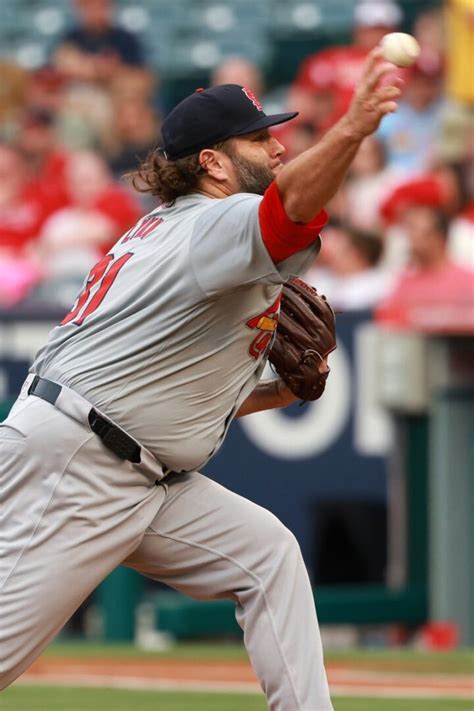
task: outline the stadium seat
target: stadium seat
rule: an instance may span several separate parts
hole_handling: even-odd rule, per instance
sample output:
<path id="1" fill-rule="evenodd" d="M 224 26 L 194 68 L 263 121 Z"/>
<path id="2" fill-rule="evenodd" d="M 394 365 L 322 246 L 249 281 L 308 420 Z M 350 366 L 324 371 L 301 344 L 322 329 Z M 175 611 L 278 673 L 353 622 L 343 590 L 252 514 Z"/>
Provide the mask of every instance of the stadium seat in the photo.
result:
<path id="1" fill-rule="evenodd" d="M 302 58 L 319 47 L 347 40 L 350 36 L 353 11 L 356 0 L 140 0 L 116 0 L 118 21 L 129 30 L 137 33 L 147 48 L 151 65 L 159 70 L 163 78 L 168 76 L 172 79 L 185 73 L 209 69 L 222 58 L 231 54 L 242 54 L 264 66 L 275 60 L 272 72 L 283 82 L 290 80 Z M 0 27 L 0 44 L 3 57 L 16 58 L 30 68 L 44 60 L 55 40 L 73 20 L 72 0 L 3 0 Z M 403 29 L 409 31 L 417 14 L 428 6 L 426 0 L 398 0 L 404 12 Z M 431 7 L 441 6 L 441 0 L 432 0 Z"/>

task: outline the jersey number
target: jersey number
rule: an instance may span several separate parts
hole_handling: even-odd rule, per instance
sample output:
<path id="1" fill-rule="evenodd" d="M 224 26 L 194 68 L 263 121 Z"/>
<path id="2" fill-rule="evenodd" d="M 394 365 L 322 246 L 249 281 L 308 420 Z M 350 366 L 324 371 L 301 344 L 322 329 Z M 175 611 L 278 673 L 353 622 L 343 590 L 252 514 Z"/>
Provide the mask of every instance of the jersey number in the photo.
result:
<path id="1" fill-rule="evenodd" d="M 85 286 L 72 309 L 66 316 L 60 324 L 64 325 L 72 321 L 78 325 L 82 325 L 86 317 L 90 315 L 99 307 L 115 280 L 119 272 L 125 264 L 131 257 L 133 253 L 127 253 L 114 261 L 114 254 L 109 254 L 103 257 L 91 270 L 87 278 Z M 98 283 L 98 287 L 91 299 L 91 291 Z"/>

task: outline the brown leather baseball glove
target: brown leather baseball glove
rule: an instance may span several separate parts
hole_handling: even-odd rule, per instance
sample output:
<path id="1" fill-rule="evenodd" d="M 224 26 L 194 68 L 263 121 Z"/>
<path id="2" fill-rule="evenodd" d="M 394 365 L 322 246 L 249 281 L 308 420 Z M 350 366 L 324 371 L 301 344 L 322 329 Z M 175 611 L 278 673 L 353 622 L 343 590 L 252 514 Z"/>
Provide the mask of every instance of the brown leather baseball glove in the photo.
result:
<path id="1" fill-rule="evenodd" d="M 283 285 L 280 314 L 274 342 L 269 354 L 269 360 L 278 374 L 293 393 L 302 400 L 315 400 L 321 397 L 325 388 L 328 372 L 320 373 L 321 361 L 337 347 L 335 331 L 335 313 L 324 296 L 318 294 L 317 290 L 296 276 Z"/>

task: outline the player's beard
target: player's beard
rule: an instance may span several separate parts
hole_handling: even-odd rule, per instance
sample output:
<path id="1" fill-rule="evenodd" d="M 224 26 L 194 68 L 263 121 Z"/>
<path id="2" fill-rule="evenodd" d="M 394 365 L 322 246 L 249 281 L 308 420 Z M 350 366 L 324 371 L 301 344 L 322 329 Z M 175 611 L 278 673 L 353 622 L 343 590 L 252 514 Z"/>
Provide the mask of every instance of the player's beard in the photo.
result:
<path id="1" fill-rule="evenodd" d="M 269 167 L 256 164 L 240 156 L 234 151 L 231 156 L 236 169 L 240 192 L 252 193 L 260 195 L 263 195 L 272 182 L 275 176 Z"/>

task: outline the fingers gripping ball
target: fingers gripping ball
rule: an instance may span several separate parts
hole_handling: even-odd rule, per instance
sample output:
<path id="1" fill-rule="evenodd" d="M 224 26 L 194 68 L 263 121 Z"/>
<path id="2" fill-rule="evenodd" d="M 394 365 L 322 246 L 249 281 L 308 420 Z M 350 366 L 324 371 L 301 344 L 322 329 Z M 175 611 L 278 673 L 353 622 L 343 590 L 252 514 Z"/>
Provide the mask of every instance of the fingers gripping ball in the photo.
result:
<path id="1" fill-rule="evenodd" d="M 400 67 L 407 67 L 413 64 L 420 54 L 420 46 L 416 39 L 410 34 L 398 32 L 393 32 L 384 36 L 381 41 L 381 45 L 384 59 Z"/>
<path id="2" fill-rule="evenodd" d="M 274 342 L 269 355 L 269 360 L 278 374 L 294 394 L 302 400 L 316 400 L 324 393 L 328 372 L 321 372 L 323 360 L 336 348 L 335 317 L 333 310 L 324 296 L 318 294 L 317 290 L 298 278 L 291 278 L 283 287 L 279 320 Z"/>

